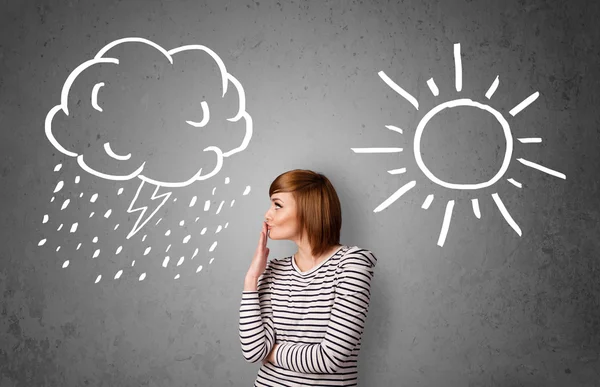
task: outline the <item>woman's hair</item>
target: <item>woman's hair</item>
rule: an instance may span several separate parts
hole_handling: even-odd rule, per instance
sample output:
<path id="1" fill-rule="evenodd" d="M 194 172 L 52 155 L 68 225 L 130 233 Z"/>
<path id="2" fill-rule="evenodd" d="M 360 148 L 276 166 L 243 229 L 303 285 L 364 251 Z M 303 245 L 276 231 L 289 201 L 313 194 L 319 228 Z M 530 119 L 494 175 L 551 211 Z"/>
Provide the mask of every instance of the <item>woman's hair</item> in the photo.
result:
<path id="1" fill-rule="evenodd" d="M 308 170 L 295 169 L 279 175 L 271 184 L 269 190 L 269 197 L 278 192 L 287 192 L 292 194 L 296 202 L 297 214 L 300 230 L 305 231 L 308 240 L 312 248 L 312 256 L 319 256 L 332 246 L 339 243 L 342 218 L 340 201 L 332 184 L 324 175 Z"/>

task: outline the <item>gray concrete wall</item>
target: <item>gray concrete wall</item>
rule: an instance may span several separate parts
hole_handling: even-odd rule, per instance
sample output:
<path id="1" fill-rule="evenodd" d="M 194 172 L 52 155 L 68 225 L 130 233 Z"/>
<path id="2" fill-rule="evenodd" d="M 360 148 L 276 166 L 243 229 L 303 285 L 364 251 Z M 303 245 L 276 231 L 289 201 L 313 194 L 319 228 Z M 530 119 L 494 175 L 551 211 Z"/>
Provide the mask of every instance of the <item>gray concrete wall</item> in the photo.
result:
<path id="1" fill-rule="evenodd" d="M 596 2 L 528 1 L 121 1 L 4 1 L 0 7 L 0 386 L 251 386 L 258 368 L 242 359 L 237 328 L 243 278 L 254 252 L 268 202 L 268 185 L 278 174 L 297 167 L 323 172 L 335 185 L 343 206 L 342 243 L 370 249 L 379 259 L 361 355 L 359 386 L 600 386 L 599 150 L 600 52 L 599 6 Z M 217 151 L 202 151 L 212 145 L 225 152 L 242 144 L 249 120 L 226 121 L 238 112 L 241 96 L 231 84 L 223 98 L 220 69 L 206 52 L 189 51 L 172 54 L 173 65 L 159 49 L 137 42 L 112 47 L 104 57 L 118 58 L 120 63 L 94 63 L 75 78 L 64 99 L 69 111 L 59 110 L 48 126 L 62 148 L 56 148 L 45 133 L 48 112 L 61 103 L 61 93 L 69 75 L 108 44 L 125 37 L 142 37 L 167 50 L 193 44 L 211 48 L 242 86 L 253 135 L 245 150 L 220 159 Z M 462 105 L 439 112 L 424 127 L 420 144 L 423 163 L 439 180 L 461 184 L 486 182 L 497 174 L 512 143 L 506 170 L 497 182 L 481 189 L 451 189 L 431 181 L 416 162 L 414 140 L 420 121 L 439 104 L 463 97 L 494 108 L 511 129 L 508 138 L 491 112 Z M 168 182 L 187 180 L 201 166 L 203 174 L 220 167 L 216 176 L 181 187 L 161 187 L 157 194 L 172 193 L 162 206 L 150 183 L 140 185 L 142 176 Z M 78 155 L 94 170 L 120 177 L 133 173 L 145 161 L 143 173 L 119 181 L 86 172 L 76 160 Z M 292 242 L 270 241 L 271 257 L 283 257 L 295 252 Z M 377 75 L 381 71 L 419 102 L 418 109 Z M 158 211 L 129 238 L 142 206 Z M 414 181 L 414 186 L 379 213 L 373 211 L 400 188 Z M 198 129 L 184 122 L 202 120 L 202 100 L 210 106 L 210 124 Z M 355 153 L 351 148 L 402 147 L 398 153 Z M 460 43 L 462 86 L 457 92 L 454 45 Z M 449 201 L 453 203 L 446 240 L 438 243 Z M 514 116 L 509 111 L 538 91 L 538 99 Z M 522 158 L 564 174 L 566 179 L 525 165 Z M 118 155 L 132 154 L 128 161 L 108 157 L 103 147 L 107 141 Z M 92 94 L 99 81 L 98 102 L 102 112 L 92 106 Z M 491 98 L 484 96 L 497 76 L 500 84 Z M 493 195 L 497 196 L 515 224 L 509 224 Z M 434 96 L 426 83 L 433 77 L 440 95 Z M 471 199 L 478 199 L 481 217 L 475 217 Z M 542 138 L 542 143 L 522 143 L 519 138 Z M 429 209 L 421 208 L 429 194 L 434 195 Z M 403 129 L 403 134 L 387 129 L 388 124 Z M 387 172 L 406 167 L 406 173 Z"/>

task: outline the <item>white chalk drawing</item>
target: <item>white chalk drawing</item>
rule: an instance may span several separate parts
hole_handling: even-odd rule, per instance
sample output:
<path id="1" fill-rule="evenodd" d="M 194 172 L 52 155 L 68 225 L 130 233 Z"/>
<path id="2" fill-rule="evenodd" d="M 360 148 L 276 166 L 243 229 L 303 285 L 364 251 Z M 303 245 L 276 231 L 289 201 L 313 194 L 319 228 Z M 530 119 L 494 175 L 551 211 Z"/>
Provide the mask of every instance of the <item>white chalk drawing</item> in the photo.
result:
<path id="1" fill-rule="evenodd" d="M 64 84 L 61 94 L 61 103 L 52 108 L 48 113 L 45 120 L 45 132 L 48 139 L 57 150 L 68 156 L 76 158 L 79 165 L 83 170 L 95 176 L 114 181 L 130 180 L 137 177 L 141 181 L 135 196 L 127 212 L 140 212 L 138 220 L 128 235 L 128 239 L 134 235 L 149 221 L 171 196 L 171 192 L 158 193 L 161 187 L 170 188 L 185 187 L 197 181 L 209 179 L 217 174 L 222 167 L 223 159 L 244 150 L 247 146 L 252 136 L 252 120 L 245 107 L 245 93 L 242 85 L 232 74 L 228 73 L 224 63 L 216 53 L 207 47 L 200 45 L 189 45 L 175 48 L 168 51 L 153 42 L 143 38 L 131 37 L 117 40 L 110 43 L 100 50 L 93 59 L 87 61 L 78 66 L 68 77 Z M 68 150 L 60 144 L 54 135 L 52 128 L 52 121 L 56 114 L 60 111 L 69 116 L 68 98 L 71 86 L 77 77 L 87 69 L 94 65 L 104 63 L 119 64 L 118 58 L 103 57 L 110 49 L 120 44 L 125 44 L 130 42 L 144 43 L 153 47 L 164 55 L 170 64 L 174 64 L 174 55 L 186 51 L 199 50 L 209 54 L 218 66 L 221 72 L 223 96 L 227 93 L 230 84 L 239 95 L 239 106 L 237 114 L 227 120 L 233 122 L 241 120 L 246 120 L 246 132 L 240 145 L 233 149 L 224 152 L 217 146 L 208 146 L 202 150 L 206 152 L 214 152 L 217 158 L 217 163 L 212 171 L 202 174 L 202 168 L 198 169 L 194 175 L 183 181 L 171 182 L 161 181 L 146 175 L 144 171 L 145 161 L 140 164 L 138 168 L 128 174 L 122 175 L 107 174 L 90 167 L 85 161 L 85 155 Z M 134 205 L 145 182 L 154 185 L 155 189 L 150 198 L 153 201 L 161 199 L 149 216 L 145 216 L 149 206 L 143 205 L 138 206 Z M 201 122 L 185 121 L 195 127 L 204 127 L 210 119 L 209 108 L 205 100 L 199 103 L 203 113 L 203 118 Z M 103 111 L 98 102 L 99 89 L 105 86 L 105 82 L 99 82 L 93 88 L 91 95 L 91 105 L 99 112 Z M 117 160 L 128 160 L 132 154 L 118 155 L 112 150 L 110 142 L 105 142 L 104 147 L 107 155 Z"/>
<path id="2" fill-rule="evenodd" d="M 133 237 L 152 219 L 171 197 L 174 189 L 185 187 L 199 181 L 207 180 L 216 176 L 222 168 L 225 159 L 246 149 L 251 139 L 253 132 L 252 118 L 246 110 L 246 99 L 243 86 L 233 75 L 228 72 L 222 59 L 211 49 L 202 45 L 187 45 L 168 50 L 147 39 L 136 37 L 130 37 L 116 40 L 103 47 L 93 58 L 82 63 L 71 72 L 62 87 L 59 104 L 50 109 L 45 118 L 45 134 L 50 143 L 62 154 L 74 158 L 81 169 L 91 175 L 110 181 L 126 181 L 139 178 L 139 184 L 127 209 L 127 213 L 133 213 L 138 217 L 125 239 Z M 240 135 L 241 141 L 231 149 L 222 149 L 218 146 L 202 144 L 202 151 L 212 153 L 216 159 L 214 168 L 205 172 L 201 166 L 191 166 L 195 173 L 177 181 L 166 181 L 155 176 L 147 167 L 148 160 L 143 160 L 122 174 L 104 171 L 92 166 L 86 158 L 85 151 L 72 151 L 61 143 L 53 128 L 53 123 L 60 112 L 69 118 L 69 96 L 73 82 L 87 70 L 97 65 L 119 65 L 120 59 L 111 56 L 109 51 L 119 45 L 124 45 L 129 43 L 140 43 L 159 52 L 170 65 L 176 65 L 177 54 L 185 52 L 198 52 L 213 59 L 211 64 L 216 65 L 221 78 L 218 82 L 222 91 L 221 99 L 225 97 L 226 93 L 234 93 L 238 100 L 235 112 L 227 121 L 240 123 L 244 130 Z M 89 104 L 96 112 L 107 114 L 102 98 L 103 93 L 110 85 L 108 81 L 95 83 L 89 95 Z M 118 144 L 108 141 L 103 143 L 103 150 L 109 158 L 118 161 L 132 161 L 132 155 L 136 154 L 134 148 L 129 152 L 117 152 Z M 211 121 L 210 107 L 206 100 L 199 101 L 197 106 L 203 117 L 198 121 L 181 119 L 190 127 L 202 129 Z M 109 220 L 112 213 L 112 209 L 97 214 Z M 61 180 L 54 189 L 55 194 L 63 189 L 65 182 Z M 100 256 L 105 252 L 95 247 L 92 259 Z M 61 211 L 68 207 L 71 199 L 65 199 L 61 206 Z M 204 212 L 209 211 L 211 200 L 207 199 L 204 204 Z M 78 222 L 71 224 L 70 233 L 77 232 Z M 213 253 L 218 244 L 215 240 L 207 252 Z M 99 196 L 95 192 L 88 200 L 93 204 Z M 155 254 L 149 245 L 142 255 Z M 183 245 L 189 243 L 193 236 L 189 235 L 182 240 Z M 228 223 L 218 226 L 215 234 L 227 227 Z M 194 197 L 189 203 L 189 207 L 194 207 L 198 198 Z M 225 203 L 224 199 L 217 208 L 216 215 L 220 212 Z M 114 279 L 119 279 L 124 271 L 120 270 L 114 275 Z M 177 266 L 181 266 L 185 259 L 182 255 L 177 262 Z M 169 261 L 168 255 L 162 262 L 162 266 L 166 267 Z M 114 254 L 118 255 L 124 247 L 119 245 Z M 61 171 L 62 163 L 54 167 L 55 172 Z M 42 223 L 48 223 L 49 217 L 47 213 L 43 218 Z M 45 237 L 37 245 L 42 246 L 48 241 Z M 138 277 L 141 282 L 148 274 L 143 273 Z M 246 186 L 243 196 L 250 192 L 250 186 Z M 69 267 L 69 260 L 64 260 L 63 268 Z M 102 275 L 97 275 L 96 284 L 101 280 Z M 122 195 L 123 187 L 118 190 L 117 195 Z M 81 177 L 77 176 L 75 184 L 79 183 Z M 225 184 L 229 184 L 229 177 L 225 177 Z M 112 230 L 117 230 L 119 226 L 118 222 Z M 191 259 L 199 253 L 197 248 Z M 235 204 L 235 199 L 231 201 L 230 208 Z M 92 210 L 89 219 L 96 214 Z M 207 233 L 205 227 L 200 235 Z M 201 264 L 195 272 L 202 270 Z M 97 236 L 92 243 L 98 243 Z M 78 243 L 77 250 L 81 247 L 82 243 Z M 160 224 L 161 217 L 154 226 Z M 61 222 L 58 231 L 64 226 Z M 141 242 L 147 238 L 145 234 Z M 216 187 L 211 191 L 215 194 Z M 181 220 L 180 227 L 185 223 Z M 197 222 L 201 217 L 195 217 Z M 82 191 L 80 198 L 85 195 Z M 51 202 L 56 199 L 53 195 Z M 131 265 L 135 266 L 135 259 Z M 212 257 L 209 263 L 214 262 Z M 180 278 L 178 273 L 175 279 Z M 158 146 L 162 144 L 151 144 Z"/>
<path id="3" fill-rule="evenodd" d="M 419 168 L 430 181 L 442 187 L 457 190 L 475 190 L 491 186 L 498 182 L 505 174 L 510 164 L 513 154 L 513 138 L 509 124 L 502 114 L 489 105 L 465 98 L 461 98 L 441 103 L 433 108 L 423 116 L 415 130 L 413 145 L 414 157 Z M 422 159 L 421 146 L 421 139 L 427 123 L 440 111 L 463 106 L 473 107 L 490 113 L 498 122 L 502 128 L 506 142 L 506 149 L 502 164 L 497 172 L 490 180 L 473 184 L 456 184 L 442 180 L 431 172 Z M 382 71 L 378 71 L 378 76 L 390 87 L 418 110 L 420 105 L 417 99 L 397 84 Z M 416 186 L 416 179 L 405 184 L 374 209 L 376 213 L 384 210 L 410 190 Z M 443 221 L 437 244 L 443 247 L 448 232 L 455 201 L 450 199 L 446 205 Z M 492 198 L 505 220 L 516 233 L 521 237 L 522 231 L 509 213 L 504 204 L 497 193 L 492 193 Z M 455 43 L 454 48 L 455 80 L 455 88 L 458 93 L 462 91 L 462 63 L 459 43 Z M 515 158 L 522 164 L 556 177 L 566 179 L 564 174 L 522 158 Z M 350 148 L 356 153 L 395 153 L 402 152 L 403 148 L 387 147 L 374 147 L 372 148 Z M 514 117 L 535 101 L 539 96 L 539 92 L 535 92 L 526 98 L 509 111 L 510 115 Z M 490 100 L 499 85 L 499 76 L 497 76 L 485 94 L 486 99 Z M 426 83 L 432 94 L 437 97 L 441 93 L 434 80 L 430 78 Z M 523 144 L 541 143 L 542 139 L 538 137 L 516 139 Z M 481 215 L 478 198 L 474 198 L 472 202 L 473 213 L 479 219 Z M 435 195 L 429 194 L 422 205 L 422 209 L 428 209 L 433 201 Z M 391 174 L 406 173 L 406 167 L 387 171 Z M 403 130 L 393 125 L 386 125 L 387 129 L 403 134 Z M 506 180 L 518 188 L 522 188 L 522 184 L 512 178 Z"/>

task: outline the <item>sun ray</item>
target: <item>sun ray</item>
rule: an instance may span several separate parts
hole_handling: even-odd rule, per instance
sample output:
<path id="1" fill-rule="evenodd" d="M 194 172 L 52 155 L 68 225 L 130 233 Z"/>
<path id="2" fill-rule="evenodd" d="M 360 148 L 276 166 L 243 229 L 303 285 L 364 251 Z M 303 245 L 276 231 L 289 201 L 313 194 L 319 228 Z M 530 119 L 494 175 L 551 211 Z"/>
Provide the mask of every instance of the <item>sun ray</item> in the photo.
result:
<path id="1" fill-rule="evenodd" d="M 438 96 L 439 94 L 439 90 L 433 78 L 430 78 L 427 82 L 427 84 L 429 87 L 431 91 L 434 96 Z"/>
<path id="2" fill-rule="evenodd" d="M 406 168 L 399 168 L 401 169 L 388 170 L 387 172 L 390 174 L 401 174 L 406 172 Z"/>
<path id="3" fill-rule="evenodd" d="M 543 166 L 521 158 L 516 159 L 523 164 L 532 168 L 537 169 L 541 171 L 559 178 L 566 179 L 566 178 L 565 174 L 556 171 Z"/>
<path id="4" fill-rule="evenodd" d="M 499 76 L 497 76 L 488 90 L 485 94 L 485 95 L 489 100 L 495 92 L 499 84 Z"/>
<path id="5" fill-rule="evenodd" d="M 356 153 L 395 153 L 402 152 L 404 148 L 378 148 L 374 147 L 376 148 L 350 148 Z"/>
<path id="6" fill-rule="evenodd" d="M 522 184 L 519 182 L 518 182 L 511 178 L 507 179 L 507 181 L 508 181 L 512 184 L 519 188 L 522 188 Z"/>
<path id="7" fill-rule="evenodd" d="M 415 187 L 416 183 L 415 179 L 400 188 L 393 194 L 377 207 L 373 212 L 379 212 L 383 210 L 393 203 L 394 202 L 404 194 L 411 189 Z"/>
<path id="8" fill-rule="evenodd" d="M 430 207 L 430 206 L 434 198 L 434 196 L 433 194 L 429 194 L 422 205 L 422 207 L 420 208 L 427 209 Z"/>
<path id="9" fill-rule="evenodd" d="M 473 211 L 476 217 L 480 220 L 481 216 L 478 199 L 477 198 L 473 198 L 475 199 L 472 199 L 472 203 Z"/>
<path id="10" fill-rule="evenodd" d="M 522 143 L 540 143 L 542 142 L 542 138 L 518 138 L 516 139 Z"/>
<path id="11" fill-rule="evenodd" d="M 496 192 L 492 196 L 497 206 L 507 222 L 517 233 L 520 237 L 522 234 L 521 230 L 519 227 L 510 215 Z"/>
<path id="12" fill-rule="evenodd" d="M 403 97 L 409 102 L 418 110 L 418 106 L 419 104 L 417 100 L 410 94 L 403 89 L 387 76 L 384 71 L 379 71 L 378 74 L 383 81 L 395 91 Z"/>
<path id="13" fill-rule="evenodd" d="M 392 125 L 386 125 L 386 129 L 387 128 L 390 130 L 395 131 L 401 134 L 403 134 L 403 130 L 402 129 Z"/>
<path id="14" fill-rule="evenodd" d="M 539 97 L 539 92 L 535 92 L 520 103 L 508 112 L 513 116 L 513 117 L 532 103 Z"/>
<path id="15" fill-rule="evenodd" d="M 455 43 L 454 46 L 455 71 L 456 81 L 456 89 L 459 93 L 462 89 L 462 66 L 460 50 L 460 43 Z"/>
<path id="16" fill-rule="evenodd" d="M 438 243 L 437 243 L 440 247 L 444 245 L 445 241 L 448 231 L 450 223 L 450 220 L 452 213 L 454 205 L 454 200 L 450 200 L 447 204 L 444 217 L 441 231 L 439 236 Z"/>

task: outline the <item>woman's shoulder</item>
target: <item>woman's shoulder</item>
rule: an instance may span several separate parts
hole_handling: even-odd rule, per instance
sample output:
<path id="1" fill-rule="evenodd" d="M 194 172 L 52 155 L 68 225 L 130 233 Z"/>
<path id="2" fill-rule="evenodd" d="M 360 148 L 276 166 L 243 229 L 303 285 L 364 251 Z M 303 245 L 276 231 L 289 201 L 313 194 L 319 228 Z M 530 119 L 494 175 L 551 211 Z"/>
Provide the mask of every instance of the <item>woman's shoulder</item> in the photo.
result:
<path id="1" fill-rule="evenodd" d="M 288 257 L 273 258 L 267 261 L 267 268 L 275 268 L 284 266 L 286 265 L 290 265 L 292 256 L 286 256 Z"/>
<path id="2" fill-rule="evenodd" d="M 375 266 L 377 262 L 377 258 L 375 256 L 370 250 L 355 245 L 353 246 L 346 246 L 342 249 L 345 250 L 340 258 L 339 265 L 353 262 L 357 263 L 368 264 L 372 266 Z"/>

